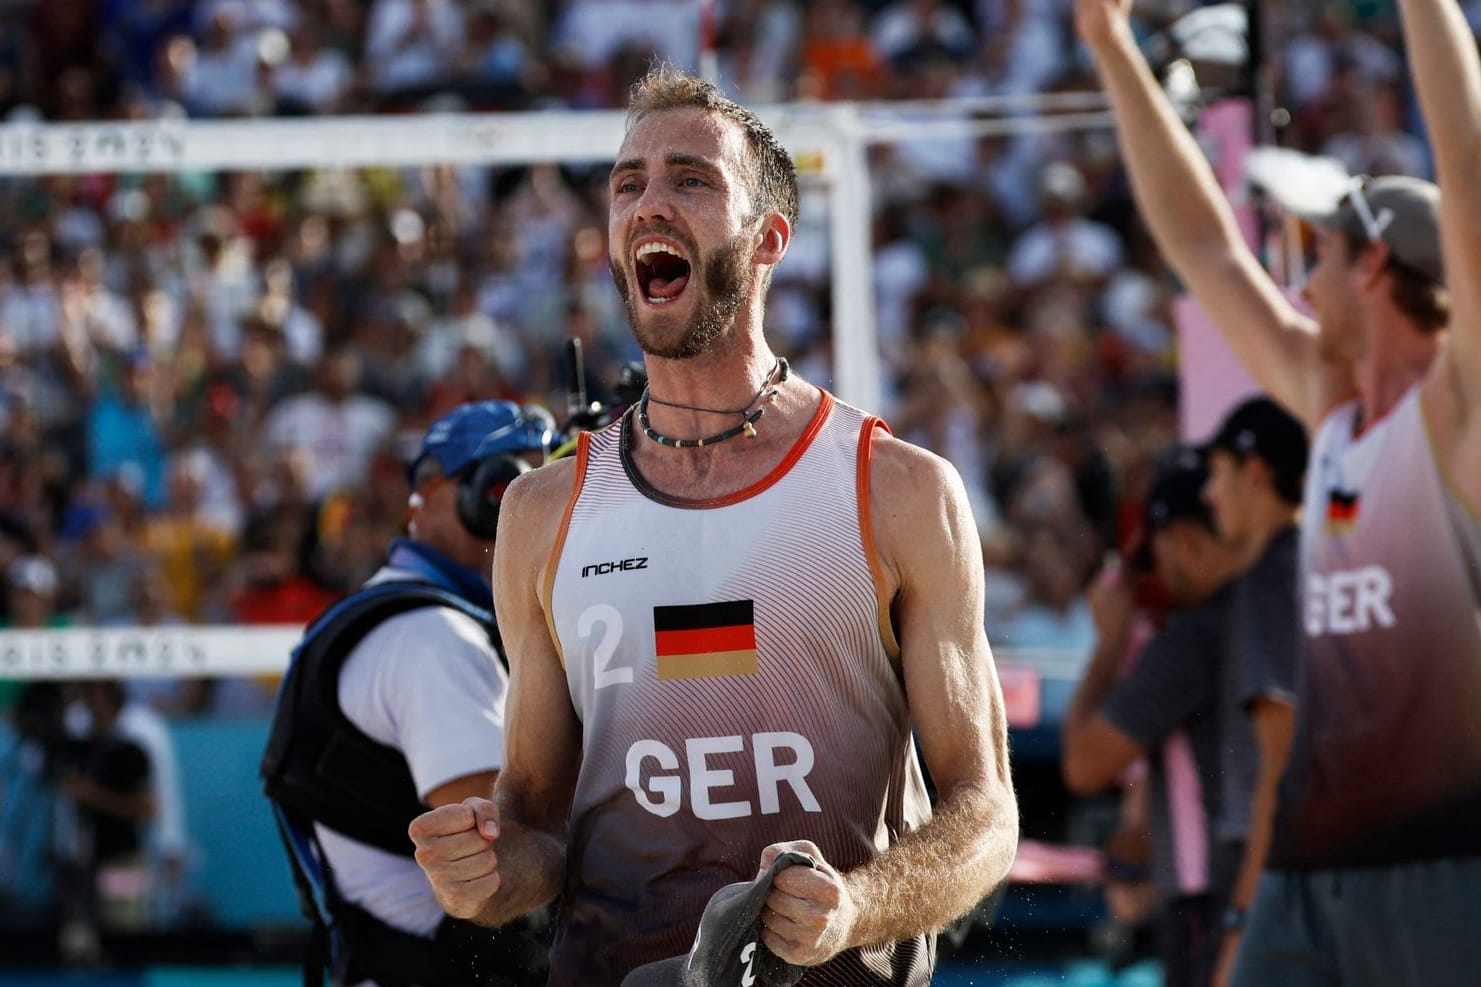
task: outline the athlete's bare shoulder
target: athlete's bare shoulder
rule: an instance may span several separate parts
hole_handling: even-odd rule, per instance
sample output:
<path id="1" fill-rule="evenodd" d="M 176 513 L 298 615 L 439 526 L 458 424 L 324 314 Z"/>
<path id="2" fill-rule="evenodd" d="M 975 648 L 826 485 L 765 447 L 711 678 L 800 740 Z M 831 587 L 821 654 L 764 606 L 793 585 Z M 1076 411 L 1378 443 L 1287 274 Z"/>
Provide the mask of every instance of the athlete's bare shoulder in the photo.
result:
<path id="1" fill-rule="evenodd" d="M 509 492 L 519 498 L 540 501 L 550 497 L 565 498 L 571 491 L 579 461 L 576 456 L 568 456 L 546 464 L 520 475 L 510 486 Z"/>
<path id="2" fill-rule="evenodd" d="M 959 479 L 954 466 L 942 456 L 881 429 L 877 431 L 872 443 L 871 463 L 871 483 L 877 486 L 889 486 L 898 496 L 910 496 L 913 492 L 928 499 L 939 499 L 944 487 L 959 485 Z"/>
<path id="3" fill-rule="evenodd" d="M 539 467 L 517 477 L 509 486 L 500 502 L 496 557 L 506 556 L 538 567 L 542 565 L 557 535 L 576 482 L 578 465 L 576 457 L 568 457 Z"/>
<path id="4" fill-rule="evenodd" d="M 925 556 L 949 547 L 958 538 L 977 536 L 968 501 L 959 473 L 948 460 L 926 449 L 882 431 L 874 436 L 869 464 L 871 527 L 881 561 L 894 576 Z"/>

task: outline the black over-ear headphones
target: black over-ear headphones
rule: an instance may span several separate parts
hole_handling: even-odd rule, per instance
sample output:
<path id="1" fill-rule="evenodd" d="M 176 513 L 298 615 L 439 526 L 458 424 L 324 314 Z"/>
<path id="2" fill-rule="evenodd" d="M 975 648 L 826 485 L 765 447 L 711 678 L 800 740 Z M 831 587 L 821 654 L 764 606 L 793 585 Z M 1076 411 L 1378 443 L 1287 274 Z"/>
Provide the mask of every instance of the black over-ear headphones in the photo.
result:
<path id="1" fill-rule="evenodd" d="M 533 468 L 524 460 L 510 454 L 494 454 L 463 470 L 459 475 L 456 496 L 456 510 L 460 521 L 469 533 L 484 540 L 494 540 L 496 533 L 500 502 L 510 483 L 520 475 Z"/>

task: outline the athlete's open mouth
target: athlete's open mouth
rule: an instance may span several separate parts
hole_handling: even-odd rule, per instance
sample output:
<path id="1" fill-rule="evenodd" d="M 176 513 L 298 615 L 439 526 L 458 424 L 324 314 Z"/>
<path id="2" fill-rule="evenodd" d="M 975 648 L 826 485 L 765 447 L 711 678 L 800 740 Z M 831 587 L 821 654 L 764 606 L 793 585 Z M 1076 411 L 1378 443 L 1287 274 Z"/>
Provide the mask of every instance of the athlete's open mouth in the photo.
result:
<path id="1" fill-rule="evenodd" d="M 691 272 L 691 265 L 678 251 L 677 247 L 658 241 L 648 241 L 639 245 L 635 252 L 635 267 L 640 289 L 645 300 L 653 304 L 667 303 L 678 297 L 686 288 Z"/>

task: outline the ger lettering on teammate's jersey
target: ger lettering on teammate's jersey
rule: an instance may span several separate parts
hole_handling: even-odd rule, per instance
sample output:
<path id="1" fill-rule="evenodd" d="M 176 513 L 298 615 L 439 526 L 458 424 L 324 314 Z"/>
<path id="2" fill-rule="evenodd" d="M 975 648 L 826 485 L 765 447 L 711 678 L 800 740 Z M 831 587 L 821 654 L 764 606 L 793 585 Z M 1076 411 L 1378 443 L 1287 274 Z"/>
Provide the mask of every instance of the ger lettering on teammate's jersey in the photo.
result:
<path id="1" fill-rule="evenodd" d="M 693 605 L 657 606 L 653 608 L 658 677 L 662 681 L 751 674 L 757 670 L 757 655 L 753 600 L 744 600 Z"/>

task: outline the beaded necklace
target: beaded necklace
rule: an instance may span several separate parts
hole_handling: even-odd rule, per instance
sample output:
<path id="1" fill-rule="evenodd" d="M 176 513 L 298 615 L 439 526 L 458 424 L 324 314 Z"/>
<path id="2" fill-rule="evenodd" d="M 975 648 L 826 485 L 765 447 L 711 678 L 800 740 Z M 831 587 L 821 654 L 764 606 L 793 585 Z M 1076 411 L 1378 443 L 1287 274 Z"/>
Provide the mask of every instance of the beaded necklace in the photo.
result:
<path id="1" fill-rule="evenodd" d="M 752 399 L 741 409 L 713 409 L 673 402 L 652 397 L 646 385 L 638 405 L 637 416 L 639 425 L 646 437 L 661 445 L 673 448 L 698 448 L 716 444 L 742 434 L 753 439 L 756 435 L 755 423 L 764 415 L 765 406 L 751 408 L 760 400 L 775 402 L 779 389 L 772 383 L 780 384 L 788 378 L 789 366 L 785 358 L 779 357 Z M 714 435 L 697 439 L 678 439 L 664 435 L 653 428 L 647 415 L 650 402 L 666 406 L 714 414 L 735 414 L 741 417 L 740 424 Z"/>

